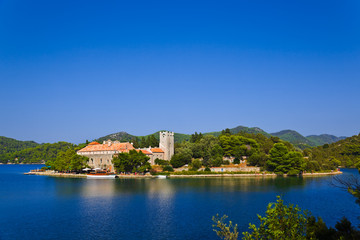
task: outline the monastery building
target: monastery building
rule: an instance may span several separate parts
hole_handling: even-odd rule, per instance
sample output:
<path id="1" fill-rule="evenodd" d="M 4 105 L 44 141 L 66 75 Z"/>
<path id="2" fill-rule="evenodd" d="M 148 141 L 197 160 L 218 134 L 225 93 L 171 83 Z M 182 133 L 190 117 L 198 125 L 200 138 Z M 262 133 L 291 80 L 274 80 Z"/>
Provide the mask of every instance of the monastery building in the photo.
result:
<path id="1" fill-rule="evenodd" d="M 146 155 L 150 158 L 149 161 L 151 165 L 155 165 L 155 159 L 170 160 L 174 153 L 174 133 L 172 132 L 165 131 L 160 133 L 160 142 L 158 148 L 151 148 L 151 147 L 140 149 L 135 149 L 132 143 L 127 142 L 121 143 L 118 141 L 110 141 L 112 140 L 105 141 L 101 144 L 97 142 L 91 142 L 85 147 L 78 151 L 77 154 L 88 157 L 88 164 L 91 168 L 96 169 L 94 168 L 106 169 L 112 172 L 114 171 L 114 167 L 112 161 L 114 155 L 120 153 L 126 153 L 132 150 L 142 151 Z"/>

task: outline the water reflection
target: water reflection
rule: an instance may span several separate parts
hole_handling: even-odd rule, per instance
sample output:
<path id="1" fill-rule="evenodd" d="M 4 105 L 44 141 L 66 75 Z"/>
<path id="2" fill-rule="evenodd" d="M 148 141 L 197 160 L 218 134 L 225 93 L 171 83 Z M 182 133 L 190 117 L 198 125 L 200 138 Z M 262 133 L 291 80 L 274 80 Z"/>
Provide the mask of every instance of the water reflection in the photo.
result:
<path id="1" fill-rule="evenodd" d="M 355 225 L 359 224 L 360 208 L 355 203 L 355 198 L 345 191 L 330 185 L 331 177 L 279 178 L 265 178 L 261 176 L 254 178 L 209 178 L 157 179 L 126 179 L 104 180 L 71 179 L 36 176 L 27 176 L 20 174 L 27 166 L 0 166 L 0 189 L 0 238 L 7 239 L 71 239 L 75 238 L 102 239 L 218 239 L 211 226 L 211 217 L 217 213 L 229 215 L 230 219 L 239 224 L 240 232 L 248 229 L 248 223 L 257 221 L 256 214 L 264 214 L 267 204 L 276 200 L 276 195 L 283 194 L 285 202 L 297 204 L 303 209 L 308 209 L 316 216 L 321 216 L 329 226 L 333 226 L 344 215 Z M 356 170 L 344 170 L 344 174 L 338 177 L 345 177 L 349 174 L 360 175 Z M 38 230 L 40 226 L 47 231 Z"/>
<path id="2" fill-rule="evenodd" d="M 198 178 L 166 179 L 117 179 L 113 180 L 101 179 L 96 180 L 82 179 L 67 179 L 57 178 L 48 180 L 55 182 L 55 190 L 58 195 L 64 197 L 74 195 L 80 195 L 83 197 L 111 197 L 138 194 L 146 194 L 148 198 L 152 198 L 171 199 L 174 194 L 185 192 L 210 192 L 214 193 L 219 192 L 267 192 L 271 191 L 280 192 L 285 192 L 291 190 L 304 188 L 307 182 L 312 181 L 317 181 L 316 179 L 296 178 L 290 177 L 284 178 L 280 177 L 268 178 L 259 177 L 257 178 Z M 323 180 L 319 179 L 318 181 L 323 183 Z"/>

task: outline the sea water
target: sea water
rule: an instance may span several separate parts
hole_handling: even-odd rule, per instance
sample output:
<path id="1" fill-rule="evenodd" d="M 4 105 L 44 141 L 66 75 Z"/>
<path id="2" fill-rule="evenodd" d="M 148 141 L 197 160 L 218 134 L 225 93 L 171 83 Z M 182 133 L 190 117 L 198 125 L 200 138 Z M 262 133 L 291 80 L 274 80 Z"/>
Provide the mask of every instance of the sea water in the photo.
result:
<path id="1" fill-rule="evenodd" d="M 360 216 L 360 206 L 355 203 L 355 198 L 342 189 L 335 187 L 331 184 L 332 176 L 297 178 L 289 177 L 265 178 L 261 177 L 251 178 L 197 178 L 169 179 L 106 179 L 100 180 L 57 178 L 53 177 L 22 175 L 32 169 L 39 168 L 43 165 L 0 165 L 0 239 L 159 239 L 218 239 L 212 228 L 212 216 L 226 214 L 233 222 L 238 224 L 240 232 L 247 231 L 249 222 L 258 223 L 257 214 L 263 215 L 269 202 L 276 202 L 276 196 L 281 195 L 285 202 L 297 204 L 300 208 L 310 210 L 313 215 L 322 217 L 328 226 L 334 226 L 344 215 L 356 226 L 360 223 L 357 217 Z M 354 169 L 343 169 L 344 173 L 341 177 L 345 177 L 352 174 L 359 176 L 358 171 Z"/>

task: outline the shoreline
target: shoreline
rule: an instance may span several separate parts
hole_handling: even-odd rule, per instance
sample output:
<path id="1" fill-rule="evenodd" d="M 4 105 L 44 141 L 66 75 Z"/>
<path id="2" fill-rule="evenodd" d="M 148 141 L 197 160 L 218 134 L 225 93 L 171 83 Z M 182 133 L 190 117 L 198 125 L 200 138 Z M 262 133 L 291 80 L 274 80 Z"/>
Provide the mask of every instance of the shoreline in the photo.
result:
<path id="1" fill-rule="evenodd" d="M 222 177 L 226 178 L 237 177 L 235 178 L 244 177 L 256 178 L 261 177 L 279 177 L 273 173 L 262 174 L 264 173 L 253 173 L 249 174 L 245 173 L 243 174 L 210 174 L 188 175 L 169 175 L 168 178 L 208 178 L 215 177 L 217 178 Z M 53 177 L 74 178 L 87 178 L 86 174 L 61 173 L 51 172 L 28 172 L 23 175 L 31 175 L 48 176 Z M 342 171 L 334 171 L 336 172 L 312 173 L 305 173 L 301 176 L 306 177 L 316 177 L 336 175 L 342 174 Z M 133 179 L 142 178 L 157 178 L 157 175 L 122 175 L 118 174 L 116 177 L 121 179 L 125 179 L 129 178 Z M 283 177 L 289 177 L 284 175 Z"/>
<path id="2" fill-rule="evenodd" d="M 261 173 L 253 173 L 249 174 L 209 174 L 189 175 L 172 175 L 170 174 L 169 178 L 188 178 L 186 177 L 192 178 L 196 178 L 203 177 L 207 178 L 212 177 L 225 177 L 229 178 L 234 177 L 250 177 L 254 178 L 263 177 L 277 177 L 279 176 L 274 173 L 269 173 L 265 174 Z M 309 173 L 305 173 L 301 176 L 306 177 L 317 177 L 333 175 L 338 175 L 344 173 L 340 171 L 335 171 L 337 172 Z M 290 176 L 285 175 L 281 177 L 292 177 Z"/>

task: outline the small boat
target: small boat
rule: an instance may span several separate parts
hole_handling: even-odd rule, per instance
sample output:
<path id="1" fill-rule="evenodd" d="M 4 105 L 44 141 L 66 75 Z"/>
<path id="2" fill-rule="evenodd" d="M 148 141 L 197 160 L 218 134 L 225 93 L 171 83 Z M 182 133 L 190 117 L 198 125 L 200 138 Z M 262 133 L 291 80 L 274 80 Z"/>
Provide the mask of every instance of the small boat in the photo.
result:
<path id="1" fill-rule="evenodd" d="M 167 177 L 167 175 L 157 175 L 157 178 L 162 179 L 166 179 Z"/>
<path id="2" fill-rule="evenodd" d="M 95 171 L 91 172 L 87 174 L 87 178 L 94 179 L 115 179 L 116 175 L 114 173 L 110 173 L 105 171 Z"/>

